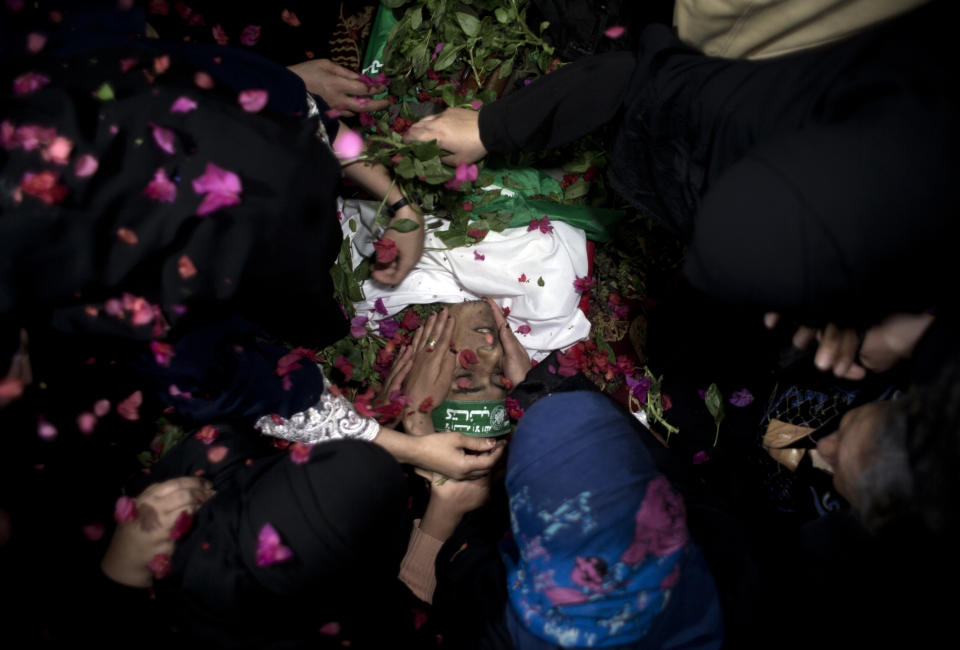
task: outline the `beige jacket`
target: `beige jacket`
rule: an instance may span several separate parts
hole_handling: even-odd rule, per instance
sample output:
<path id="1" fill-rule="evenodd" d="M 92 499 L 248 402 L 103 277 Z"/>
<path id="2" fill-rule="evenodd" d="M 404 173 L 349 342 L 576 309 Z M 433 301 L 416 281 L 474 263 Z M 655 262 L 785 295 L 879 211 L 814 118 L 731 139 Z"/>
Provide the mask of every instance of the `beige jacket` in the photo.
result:
<path id="1" fill-rule="evenodd" d="M 681 40 L 709 55 L 731 58 L 760 59 L 774 57 L 838 40 L 921 6 L 931 0 L 676 0 L 674 22 Z"/>

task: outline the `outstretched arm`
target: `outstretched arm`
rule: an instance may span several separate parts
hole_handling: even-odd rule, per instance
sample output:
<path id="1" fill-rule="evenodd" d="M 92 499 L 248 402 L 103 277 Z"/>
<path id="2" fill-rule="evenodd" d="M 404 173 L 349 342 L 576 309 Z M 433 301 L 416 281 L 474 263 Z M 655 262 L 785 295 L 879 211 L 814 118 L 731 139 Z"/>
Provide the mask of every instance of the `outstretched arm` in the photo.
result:
<path id="1" fill-rule="evenodd" d="M 393 240 L 396 244 L 398 253 L 395 259 L 385 264 L 375 265 L 372 275 L 375 280 L 384 284 L 393 285 L 399 284 L 418 262 L 423 252 L 425 232 L 424 227 L 424 217 L 408 204 L 398 209 L 390 221 L 383 239 Z M 388 170 L 382 165 L 359 161 L 346 165 L 343 169 L 344 175 L 358 184 L 371 195 L 379 199 L 386 198 L 385 205 L 389 207 L 404 198 L 403 193 L 393 182 Z M 390 226 L 405 219 L 415 222 L 419 226 L 414 230 L 404 232 L 394 229 Z M 338 132 L 338 138 L 349 130 L 342 124 Z"/>

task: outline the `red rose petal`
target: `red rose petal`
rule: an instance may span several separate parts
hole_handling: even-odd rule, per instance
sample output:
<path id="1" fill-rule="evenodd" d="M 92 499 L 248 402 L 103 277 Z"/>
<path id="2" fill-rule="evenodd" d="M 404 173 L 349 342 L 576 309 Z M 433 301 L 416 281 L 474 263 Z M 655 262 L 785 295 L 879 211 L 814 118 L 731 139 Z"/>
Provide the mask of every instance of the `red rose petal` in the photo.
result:
<path id="1" fill-rule="evenodd" d="M 93 542 L 99 541 L 105 535 L 105 528 L 100 522 L 95 522 L 82 527 L 82 532 L 85 538 Z"/>
<path id="2" fill-rule="evenodd" d="M 178 540 L 185 536 L 190 530 L 193 524 L 193 516 L 186 510 L 182 510 L 178 516 L 170 532 L 170 538 L 174 540 Z"/>
<path id="3" fill-rule="evenodd" d="M 478 359 L 474 351 L 470 349 L 465 349 L 460 352 L 458 360 L 461 366 L 465 368 L 468 368 L 474 364 L 478 363 Z"/>
<path id="4" fill-rule="evenodd" d="M 156 554 L 153 558 L 147 565 L 156 579 L 163 579 L 170 573 L 171 567 L 171 559 L 169 554 Z"/>
<path id="5" fill-rule="evenodd" d="M 420 404 L 418 408 L 419 411 L 424 413 L 429 412 L 434 408 L 433 397 L 428 397 L 423 400 Z"/>

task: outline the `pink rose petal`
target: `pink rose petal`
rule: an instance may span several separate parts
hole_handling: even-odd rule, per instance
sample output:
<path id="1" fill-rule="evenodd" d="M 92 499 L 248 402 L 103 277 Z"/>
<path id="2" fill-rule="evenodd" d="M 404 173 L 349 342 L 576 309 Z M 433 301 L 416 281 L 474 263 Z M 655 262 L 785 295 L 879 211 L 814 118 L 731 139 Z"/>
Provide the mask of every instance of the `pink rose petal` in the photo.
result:
<path id="1" fill-rule="evenodd" d="M 116 500 L 114 511 L 114 518 L 117 523 L 125 523 L 135 521 L 138 517 L 138 512 L 135 498 L 125 496 L 121 496 Z"/>
<path id="2" fill-rule="evenodd" d="M 260 40 L 261 27 L 258 25 L 248 25 L 242 30 L 240 40 L 244 46 L 254 46 Z"/>
<path id="3" fill-rule="evenodd" d="M 67 164 L 74 145 L 72 141 L 62 136 L 56 136 L 50 143 L 42 153 L 42 158 L 46 161 L 61 165 Z"/>
<path id="4" fill-rule="evenodd" d="M 170 111 L 172 113 L 187 113 L 197 108 L 197 102 L 186 96 L 179 96 L 171 106 Z"/>
<path id="5" fill-rule="evenodd" d="M 335 154 L 342 160 L 350 160 L 359 157 L 363 150 L 364 145 L 362 137 L 354 131 L 347 129 L 341 129 L 334 142 L 333 147 Z"/>
<path id="6" fill-rule="evenodd" d="M 169 55 L 163 55 L 154 58 L 154 70 L 157 75 L 165 73 L 169 69 L 170 65 L 170 59 Z"/>
<path id="7" fill-rule="evenodd" d="M 211 425 L 205 425 L 193 436 L 207 446 L 211 445 L 218 437 L 218 429 Z"/>
<path id="8" fill-rule="evenodd" d="M 45 47 L 47 39 L 45 35 L 37 32 L 33 32 L 27 35 L 27 51 L 32 54 L 38 53 Z"/>
<path id="9" fill-rule="evenodd" d="M 189 279 L 196 275 L 197 271 L 196 267 L 188 255 L 182 254 L 178 260 L 178 272 L 181 278 L 185 280 Z"/>
<path id="10" fill-rule="evenodd" d="M 204 216 L 222 208 L 241 203 L 242 183 L 237 174 L 219 167 L 213 163 L 208 162 L 203 175 L 194 179 L 191 184 L 196 193 L 206 195 L 195 213 L 199 216 Z"/>
<path id="11" fill-rule="evenodd" d="M 172 203 L 176 199 L 177 191 L 176 185 L 172 182 L 163 168 L 158 168 L 152 180 L 148 184 L 144 191 L 145 195 L 159 202 Z"/>
<path id="12" fill-rule="evenodd" d="M 265 567 L 277 563 L 286 561 L 292 558 L 292 551 L 286 546 L 281 543 L 279 534 L 271 524 L 267 523 L 261 528 L 258 537 L 258 544 L 256 562 L 258 567 Z"/>
<path id="13" fill-rule="evenodd" d="M 332 621 L 325 624 L 319 628 L 319 632 L 324 635 L 329 636 L 338 636 L 341 631 L 341 625 L 337 622 Z"/>
<path id="14" fill-rule="evenodd" d="M 105 527 L 100 522 L 95 522 L 82 527 L 82 533 L 86 539 L 92 542 L 98 541 L 105 535 Z"/>
<path id="15" fill-rule="evenodd" d="M 257 89 L 248 89 L 240 92 L 238 98 L 238 102 L 246 112 L 257 113 L 267 105 L 269 96 L 267 90 Z"/>
<path id="16" fill-rule="evenodd" d="M 617 39 L 623 36 L 626 30 L 625 27 L 619 25 L 615 25 L 606 29 L 604 33 L 607 38 L 613 39 Z"/>
<path id="17" fill-rule="evenodd" d="M 516 332 L 523 335 L 529 334 L 531 331 L 531 327 L 527 324 L 522 324 L 517 328 Z"/>
<path id="18" fill-rule="evenodd" d="M 82 154 L 76 161 L 74 167 L 74 172 L 77 177 L 84 178 L 91 176 L 97 171 L 99 163 L 97 159 L 92 154 Z"/>
<path id="19" fill-rule="evenodd" d="M 24 387 L 23 382 L 19 379 L 8 377 L 6 378 L 0 379 L 0 401 L 9 402 L 20 398 L 22 395 Z"/>
<path id="20" fill-rule="evenodd" d="M 109 400 L 105 399 L 101 399 L 94 403 L 93 408 L 94 414 L 98 417 L 103 417 L 109 412 L 111 408 L 111 404 Z"/>
<path id="21" fill-rule="evenodd" d="M 14 79 L 12 86 L 13 94 L 19 96 L 30 94 L 43 88 L 50 83 L 50 78 L 46 75 L 36 72 L 27 72 Z"/>
<path id="22" fill-rule="evenodd" d="M 212 464 L 216 464 L 224 460 L 227 455 L 229 450 L 228 447 L 221 445 L 213 446 L 208 449 L 206 455 L 208 461 Z"/>
<path id="23" fill-rule="evenodd" d="M 136 421 L 140 419 L 139 409 L 143 401 L 143 396 L 141 391 L 137 390 L 119 403 L 116 407 L 117 414 L 121 417 L 129 421 Z"/>
<path id="24" fill-rule="evenodd" d="M 159 148 L 169 154 L 175 154 L 175 136 L 172 130 L 152 123 L 151 124 L 153 138 Z"/>
<path id="25" fill-rule="evenodd" d="M 87 435 L 92 434 L 97 422 L 97 416 L 89 412 L 84 412 L 77 416 L 76 424 L 82 434 Z"/>
<path id="26" fill-rule="evenodd" d="M 290 446 L 289 450 L 292 461 L 297 464 L 304 464 L 309 462 L 311 450 L 314 445 L 305 444 L 297 442 Z"/>
<path id="27" fill-rule="evenodd" d="M 194 74 L 194 82 L 196 86 L 202 89 L 210 89 L 214 87 L 214 82 L 211 76 L 207 72 L 199 71 Z"/>
<path id="28" fill-rule="evenodd" d="M 136 245 L 139 241 L 138 237 L 135 232 L 125 227 L 122 227 L 117 229 L 117 236 L 120 240 L 129 245 Z"/>
<path id="29" fill-rule="evenodd" d="M 38 416 L 37 421 L 37 432 L 39 437 L 45 441 L 52 441 L 57 437 L 58 432 L 55 426 L 50 423 L 41 416 Z"/>
<path id="30" fill-rule="evenodd" d="M 212 29 L 212 34 L 216 42 L 220 45 L 227 45 L 229 41 L 229 37 L 227 35 L 225 30 L 220 24 L 216 24 Z"/>

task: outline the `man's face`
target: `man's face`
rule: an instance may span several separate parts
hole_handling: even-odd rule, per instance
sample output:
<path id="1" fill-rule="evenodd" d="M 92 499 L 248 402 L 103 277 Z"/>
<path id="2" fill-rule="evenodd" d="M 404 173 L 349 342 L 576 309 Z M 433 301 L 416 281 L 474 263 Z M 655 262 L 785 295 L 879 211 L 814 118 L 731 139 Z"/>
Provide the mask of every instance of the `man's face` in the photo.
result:
<path id="1" fill-rule="evenodd" d="M 890 402 L 873 402 L 851 410 L 844 415 L 836 432 L 819 440 L 817 444 L 817 450 L 826 462 L 830 464 L 834 470 L 833 481 L 835 488 L 853 505 L 857 506 L 857 493 L 855 487 L 859 477 L 869 462 L 875 433 L 894 406 Z"/>
<path id="2" fill-rule="evenodd" d="M 447 398 L 452 400 L 471 401 L 502 399 L 506 397 L 502 367 L 503 350 L 492 313 L 487 303 L 480 301 L 462 303 L 452 306 L 449 311 L 456 321 L 453 337 L 455 347 L 458 353 L 466 349 L 472 350 L 476 355 L 478 362 L 466 368 L 458 362 Z"/>

